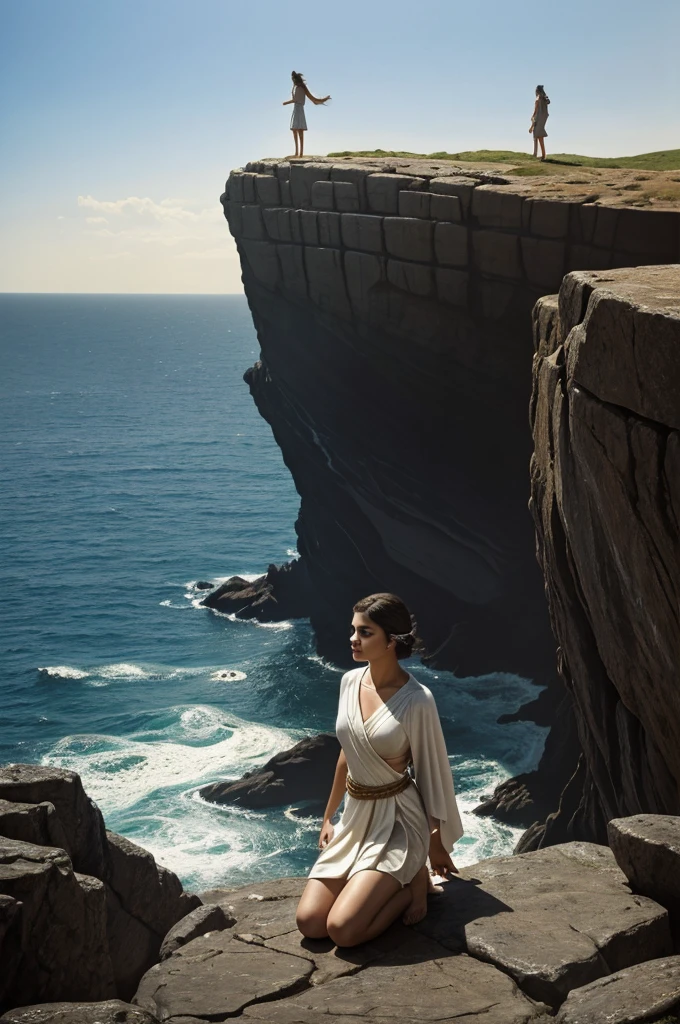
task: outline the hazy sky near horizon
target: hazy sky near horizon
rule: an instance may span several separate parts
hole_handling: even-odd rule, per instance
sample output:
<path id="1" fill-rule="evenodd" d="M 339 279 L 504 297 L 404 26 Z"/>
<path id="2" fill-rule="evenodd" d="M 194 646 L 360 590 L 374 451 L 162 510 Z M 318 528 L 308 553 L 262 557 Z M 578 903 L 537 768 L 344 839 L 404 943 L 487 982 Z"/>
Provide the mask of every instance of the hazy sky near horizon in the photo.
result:
<path id="1" fill-rule="evenodd" d="M 345 0 L 327 3 L 204 0 L 3 0 L 0 46 L 1 131 L 0 200 L 0 292 L 240 292 L 240 265 L 218 201 L 230 169 L 256 158 L 291 152 L 290 108 L 280 105 L 290 94 L 290 70 L 303 71 L 313 92 L 334 97 L 328 107 L 309 108 L 306 150 L 312 155 L 347 149 L 402 149 L 419 152 L 531 148 L 528 130 L 535 85 L 542 82 L 551 98 L 548 150 L 603 156 L 619 156 L 680 147 L 678 40 L 680 36 L 680 4 L 675 0 L 574 0 L 570 3 L 436 0 L 420 9 L 409 0 Z"/>

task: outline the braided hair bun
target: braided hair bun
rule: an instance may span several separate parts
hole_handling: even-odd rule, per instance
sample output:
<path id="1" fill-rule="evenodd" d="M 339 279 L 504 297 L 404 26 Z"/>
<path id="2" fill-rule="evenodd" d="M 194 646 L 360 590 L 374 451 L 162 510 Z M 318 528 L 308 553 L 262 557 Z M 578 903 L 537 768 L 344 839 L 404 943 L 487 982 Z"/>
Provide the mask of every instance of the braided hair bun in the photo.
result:
<path id="1" fill-rule="evenodd" d="M 388 593 L 377 593 L 364 598 L 355 604 L 353 608 L 353 612 L 367 615 L 371 620 L 383 629 L 388 638 L 396 641 L 396 655 L 398 659 L 404 659 L 409 657 L 420 648 L 421 644 L 416 634 L 416 624 L 403 601 L 396 595 Z"/>

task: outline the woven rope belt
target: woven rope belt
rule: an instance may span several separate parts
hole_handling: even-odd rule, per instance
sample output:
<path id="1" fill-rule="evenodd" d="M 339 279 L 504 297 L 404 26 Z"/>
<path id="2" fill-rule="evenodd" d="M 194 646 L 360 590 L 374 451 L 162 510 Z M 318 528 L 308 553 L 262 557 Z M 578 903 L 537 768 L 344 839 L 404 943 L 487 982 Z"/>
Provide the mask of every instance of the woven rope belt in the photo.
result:
<path id="1" fill-rule="evenodd" d="M 357 783 L 348 774 L 346 782 L 347 791 L 354 799 L 361 800 L 380 800 L 395 796 L 405 790 L 411 783 L 411 778 L 407 772 L 394 782 L 381 786 L 363 786 Z"/>

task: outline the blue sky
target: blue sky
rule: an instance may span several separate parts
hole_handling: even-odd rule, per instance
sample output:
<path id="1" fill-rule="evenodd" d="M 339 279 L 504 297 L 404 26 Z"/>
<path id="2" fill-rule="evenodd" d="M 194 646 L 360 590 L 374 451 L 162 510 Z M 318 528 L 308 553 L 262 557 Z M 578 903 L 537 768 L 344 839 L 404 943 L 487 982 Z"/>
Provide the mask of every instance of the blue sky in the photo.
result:
<path id="1" fill-rule="evenodd" d="M 598 0 L 552 3 L 452 0 L 419 6 L 411 0 L 332 0 L 326 3 L 208 0 L 3 0 L 0 48 L 0 146 L 0 291 L 233 292 L 241 290 L 238 261 L 217 201 L 229 170 L 251 159 L 290 153 L 289 108 L 280 105 L 289 95 L 291 69 L 303 71 L 313 92 L 333 95 L 330 106 L 309 110 L 308 153 L 375 147 L 423 151 L 527 147 L 534 86 L 543 82 L 552 100 L 548 149 L 609 157 L 680 147 L 679 3 L 675 0 Z"/>

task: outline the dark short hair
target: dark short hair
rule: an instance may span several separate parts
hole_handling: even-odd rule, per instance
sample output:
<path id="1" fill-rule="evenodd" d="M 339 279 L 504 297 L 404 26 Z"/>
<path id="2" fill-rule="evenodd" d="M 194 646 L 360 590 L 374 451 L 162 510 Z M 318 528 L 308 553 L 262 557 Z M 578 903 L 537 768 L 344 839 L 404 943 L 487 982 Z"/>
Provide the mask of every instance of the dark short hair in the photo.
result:
<path id="1" fill-rule="evenodd" d="M 376 625 L 383 629 L 389 639 L 396 638 L 396 656 L 400 659 L 407 658 L 421 646 L 416 634 L 416 624 L 403 601 L 396 595 L 389 593 L 377 593 L 363 598 L 354 605 L 353 612 L 367 615 Z"/>

